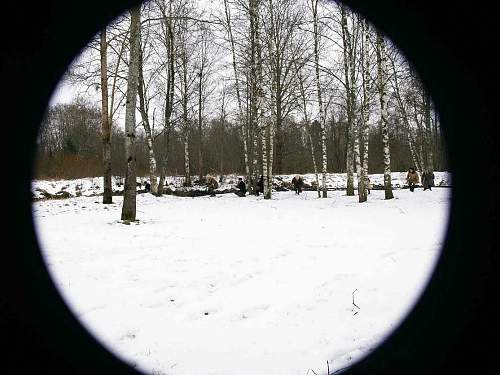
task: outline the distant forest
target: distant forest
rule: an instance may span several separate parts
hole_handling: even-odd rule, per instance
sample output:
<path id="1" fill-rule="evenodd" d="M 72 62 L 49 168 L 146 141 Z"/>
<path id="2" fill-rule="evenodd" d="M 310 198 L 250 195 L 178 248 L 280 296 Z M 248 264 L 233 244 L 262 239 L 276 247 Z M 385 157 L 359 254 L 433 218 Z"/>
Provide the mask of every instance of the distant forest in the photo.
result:
<path id="1" fill-rule="evenodd" d="M 68 104 L 52 103 L 40 130 L 36 178 L 70 178 L 103 176 L 109 193 L 111 175 L 129 175 L 149 176 L 154 193 L 167 174 L 185 176 L 187 186 L 191 185 L 191 176 L 239 173 L 254 187 L 259 176 L 264 175 L 266 196 L 270 199 L 272 174 L 313 172 L 321 175 L 326 196 L 325 177 L 326 172 L 346 172 L 348 177 L 348 195 L 353 195 L 353 174 L 360 179 L 368 173 L 384 173 L 389 179 L 390 171 L 403 171 L 414 166 L 418 171 L 447 169 L 439 118 L 432 99 L 412 67 L 396 47 L 365 19 L 341 3 L 316 0 L 152 0 L 123 14 L 98 33 L 68 69 L 64 82 L 78 89 L 78 97 Z"/>
<path id="2" fill-rule="evenodd" d="M 43 179 L 95 177 L 103 175 L 102 159 L 101 114 L 99 109 L 82 100 L 69 104 L 59 104 L 49 109 L 40 130 L 38 152 L 36 160 L 35 178 Z M 202 135 L 204 166 L 207 172 L 213 174 L 222 174 L 237 173 L 243 175 L 245 171 L 241 131 L 232 123 L 214 118 L 205 123 Z M 281 173 L 285 174 L 313 172 L 313 168 L 311 155 L 303 123 L 288 117 L 284 122 L 283 130 L 284 134 L 283 165 Z M 337 119 L 330 118 L 327 123 L 327 150 L 328 172 L 346 172 L 347 123 L 345 117 Z M 407 142 L 405 129 L 397 118 L 390 118 L 391 171 L 403 171 L 414 165 Z M 184 175 L 184 146 L 181 131 L 175 130 L 172 137 L 168 156 L 169 164 L 167 169 L 168 175 Z M 370 173 L 384 173 L 381 127 L 374 127 L 370 130 L 369 141 L 370 151 L 368 161 Z M 111 140 L 112 148 L 112 170 L 114 175 L 124 176 L 126 165 L 124 157 L 124 131 L 114 127 Z M 137 171 L 139 176 L 148 176 L 149 172 L 148 146 L 144 132 L 136 133 Z M 434 156 L 435 170 L 447 170 L 446 154 L 443 148 L 441 134 L 438 132 L 433 145 L 435 149 Z M 199 143 L 196 126 L 192 123 L 190 129 L 189 151 L 191 155 L 198 155 Z M 315 121 L 311 126 L 313 142 L 319 142 L 319 124 Z M 165 149 L 164 138 L 160 137 L 155 143 L 155 153 L 160 153 Z M 199 163 L 194 156 L 191 170 L 193 175 L 199 174 Z M 317 160 L 321 158 L 320 148 L 316 148 Z"/>

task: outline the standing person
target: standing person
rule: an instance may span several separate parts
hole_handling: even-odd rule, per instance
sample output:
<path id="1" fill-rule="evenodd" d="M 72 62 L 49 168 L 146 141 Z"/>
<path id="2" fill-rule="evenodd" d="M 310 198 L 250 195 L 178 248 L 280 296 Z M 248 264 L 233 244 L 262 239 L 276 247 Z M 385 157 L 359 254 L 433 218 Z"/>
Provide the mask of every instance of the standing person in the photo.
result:
<path id="1" fill-rule="evenodd" d="M 264 192 L 264 188 L 263 175 L 261 175 L 259 180 L 257 184 L 256 192 L 256 196 L 259 196 L 259 194 Z"/>
<path id="2" fill-rule="evenodd" d="M 370 192 L 372 188 L 372 184 L 370 178 L 367 176 L 366 175 L 366 180 L 365 185 L 367 189 L 368 194 L 370 194 Z"/>
<path id="3" fill-rule="evenodd" d="M 426 169 L 422 174 L 422 185 L 424 189 L 424 191 L 428 189 L 431 191 L 432 191 L 431 187 L 434 186 L 434 173 Z"/>
<path id="4" fill-rule="evenodd" d="M 292 180 L 292 184 L 294 185 L 294 190 L 297 195 L 301 193 L 304 185 L 304 182 L 302 176 L 297 175 L 295 176 L 294 176 Z"/>
<path id="5" fill-rule="evenodd" d="M 240 197 L 244 197 L 246 194 L 246 185 L 244 181 L 243 181 L 241 177 L 240 176 L 238 183 L 236 187 L 237 187 L 238 191 L 234 193 L 236 194 Z"/>
<path id="6" fill-rule="evenodd" d="M 216 179 L 214 177 L 210 176 L 206 176 L 206 181 L 208 189 L 208 193 L 209 192 L 211 197 L 215 197 L 215 189 L 219 188 L 218 187 L 218 183 Z"/>
<path id="7" fill-rule="evenodd" d="M 416 185 L 419 182 L 419 178 L 418 174 L 413 167 L 411 167 L 408 172 L 407 175 L 407 182 L 411 192 L 413 192 Z"/>

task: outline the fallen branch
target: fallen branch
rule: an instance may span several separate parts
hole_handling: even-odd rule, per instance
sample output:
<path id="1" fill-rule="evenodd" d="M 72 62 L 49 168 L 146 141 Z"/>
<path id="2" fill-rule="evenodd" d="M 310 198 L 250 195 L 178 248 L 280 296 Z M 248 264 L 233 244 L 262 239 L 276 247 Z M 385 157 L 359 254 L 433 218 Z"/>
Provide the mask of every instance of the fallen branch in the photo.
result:
<path id="1" fill-rule="evenodd" d="M 360 309 L 360 308 L 355 302 L 354 298 L 354 294 L 357 290 L 356 288 L 352 293 L 352 303 L 356 308 Z"/>
<path id="2" fill-rule="evenodd" d="M 349 368 L 350 367 L 345 367 L 340 369 L 339 369 L 332 373 L 331 375 L 339 374 L 339 373 L 343 372 Z"/>

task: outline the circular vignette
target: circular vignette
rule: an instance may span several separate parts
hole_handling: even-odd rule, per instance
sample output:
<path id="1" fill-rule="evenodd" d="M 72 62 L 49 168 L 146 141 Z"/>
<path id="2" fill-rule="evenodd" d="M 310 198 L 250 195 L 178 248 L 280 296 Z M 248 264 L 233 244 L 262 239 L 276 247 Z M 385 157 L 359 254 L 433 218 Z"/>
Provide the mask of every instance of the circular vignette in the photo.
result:
<path id="1" fill-rule="evenodd" d="M 491 144 L 485 114 L 475 109 L 481 108 L 480 87 L 474 79 L 472 58 L 474 33 L 470 33 L 470 24 L 455 26 L 456 21 L 467 14 L 465 9 L 448 9 L 446 4 L 436 5 L 432 12 L 416 4 L 402 4 L 392 0 L 373 2 L 351 0 L 344 3 L 365 16 L 393 40 L 414 66 L 435 102 L 440 114 L 453 177 L 452 201 L 446 242 L 428 286 L 411 312 L 396 330 L 371 354 L 346 370 L 346 374 L 373 374 L 402 371 L 407 374 L 433 373 L 452 366 L 449 354 L 458 352 L 452 345 L 463 342 L 462 331 L 471 333 L 471 321 L 477 322 L 486 294 L 485 287 L 490 253 L 476 250 L 488 247 L 488 225 L 481 226 L 481 218 L 491 214 L 488 197 L 473 205 L 468 204 L 469 173 L 480 174 L 487 171 L 487 146 Z M 17 246 L 6 254 L 18 270 L 11 268 L 6 281 L 10 306 L 3 310 L 12 354 L 7 365 L 7 373 L 24 373 L 23 369 L 35 369 L 39 372 L 104 373 L 139 373 L 119 360 L 96 341 L 70 312 L 52 282 L 39 250 L 31 215 L 30 187 L 38 128 L 51 94 L 72 59 L 99 29 L 138 1 L 113 0 L 105 3 L 94 0 L 74 5 L 58 0 L 52 0 L 33 6 L 10 5 L 7 13 L 12 15 L 10 22 L 21 43 L 8 45 L 4 72 L 9 72 L 8 82 L 17 83 L 10 92 L 16 103 L 10 110 L 14 126 L 8 127 L 6 140 L 23 139 L 23 146 L 16 148 L 13 141 L 8 143 L 8 152 L 16 155 L 16 164 L 7 166 L 13 191 L 8 200 L 11 230 L 9 234 Z M 468 132 L 467 124 L 476 124 L 481 131 Z M 475 342 L 475 353 L 479 353 L 485 344 Z M 484 323 L 476 328 L 484 333 Z M 453 368 L 459 368 L 460 360 Z"/>

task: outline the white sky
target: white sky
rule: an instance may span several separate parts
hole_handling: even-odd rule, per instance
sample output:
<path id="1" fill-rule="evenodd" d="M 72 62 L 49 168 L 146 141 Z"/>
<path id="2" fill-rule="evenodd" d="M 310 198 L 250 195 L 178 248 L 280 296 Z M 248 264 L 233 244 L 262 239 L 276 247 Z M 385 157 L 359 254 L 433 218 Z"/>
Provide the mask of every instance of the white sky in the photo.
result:
<path id="1" fill-rule="evenodd" d="M 50 106 L 60 103 L 69 103 L 75 100 L 79 95 L 99 107 L 100 107 L 100 90 L 94 90 L 92 89 L 84 94 L 84 89 L 73 83 L 68 82 L 63 78 L 54 92 L 50 101 Z M 204 9 L 205 18 L 209 17 L 210 8 L 223 10 L 223 0 L 194 0 L 198 3 L 199 7 Z M 323 43 L 325 47 L 322 52 L 323 58 L 321 63 L 325 65 L 330 65 L 335 58 L 335 53 L 333 45 L 324 39 Z M 233 80 L 232 69 L 228 64 L 227 69 L 219 69 L 216 73 L 216 80 L 220 84 L 226 77 Z M 206 109 L 206 114 L 218 109 L 208 107 L 218 106 L 219 99 L 216 91 L 209 101 L 216 104 L 209 105 Z M 124 124 L 124 110 L 119 110 L 113 122 L 122 128 Z M 235 109 L 235 105 L 229 98 L 228 106 L 228 110 Z M 221 60 L 230 60 L 229 50 L 227 56 L 221 56 Z M 311 115 L 314 119 L 314 112 L 317 112 L 315 107 L 313 106 Z M 137 121 L 140 121 L 140 112 L 136 112 Z M 235 17 L 235 10 L 232 10 L 232 16 Z M 78 60 L 79 56 L 74 60 Z"/>

